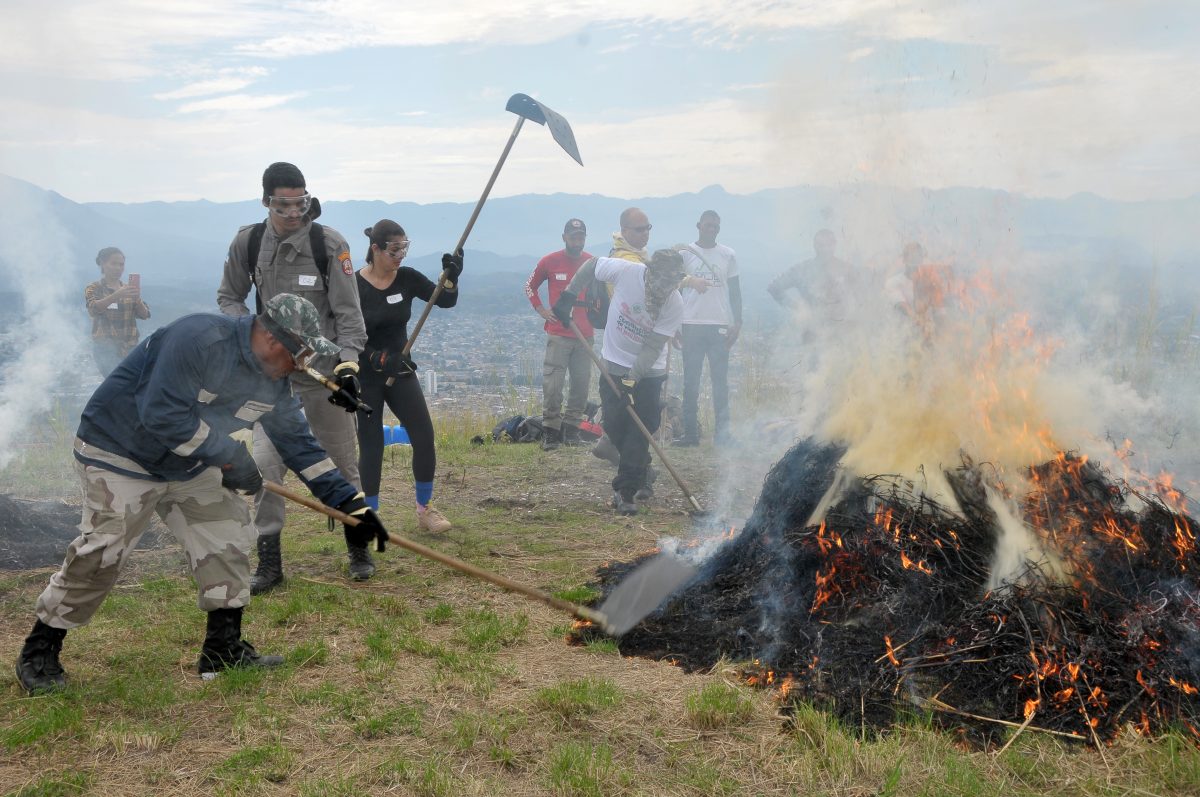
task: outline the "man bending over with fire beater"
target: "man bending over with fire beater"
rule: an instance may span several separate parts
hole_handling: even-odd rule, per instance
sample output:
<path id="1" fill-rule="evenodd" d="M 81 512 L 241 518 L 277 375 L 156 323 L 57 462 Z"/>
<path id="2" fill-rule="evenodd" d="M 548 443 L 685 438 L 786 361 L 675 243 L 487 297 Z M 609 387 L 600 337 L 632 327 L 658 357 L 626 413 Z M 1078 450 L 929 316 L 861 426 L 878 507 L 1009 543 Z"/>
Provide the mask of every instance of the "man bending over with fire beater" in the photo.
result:
<path id="1" fill-rule="evenodd" d="M 343 528 L 349 546 L 364 547 L 374 538 L 382 542 L 388 534 L 355 487 L 345 479 L 313 437 L 287 377 L 315 356 L 337 356 L 340 347 L 323 337 L 317 310 L 305 299 L 286 293 L 272 297 L 261 314 L 236 318 L 212 314 L 188 315 L 162 328 L 134 349 L 97 389 L 83 411 L 73 450 L 84 494 L 81 533 L 69 546 L 63 563 L 36 602 L 36 622 L 15 663 L 18 681 L 30 693 L 64 687 L 66 681 L 59 657 L 66 632 L 89 622 L 117 581 L 120 570 L 155 512 L 182 545 L 198 589 L 198 607 L 207 613 L 207 630 L 198 662 L 199 673 L 207 678 L 229 667 L 275 667 L 284 659 L 259 653 L 241 637 L 242 613 L 250 597 L 249 551 L 256 538 L 248 504 L 237 492 L 253 495 L 262 488 L 263 480 L 246 446 L 229 435 L 259 422 L 284 460 L 320 500 L 359 519 L 361 524 Z"/>
<path id="2" fill-rule="evenodd" d="M 605 431 L 619 453 L 618 471 L 613 481 L 613 507 L 622 515 L 637 514 L 636 500 L 646 500 L 652 495 L 645 487 L 650 442 L 630 417 L 626 407 L 629 403 L 650 434 L 658 429 L 661 416 L 660 394 L 666 375 L 667 342 L 679 331 L 683 317 L 683 301 L 677 289 L 685 273 L 682 258 L 677 251 L 666 249 L 655 251 L 648 264 L 610 257 L 594 258 L 583 265 L 552 307 L 555 315 L 564 326 L 570 326 L 572 309 L 579 294 L 595 280 L 613 285 L 602 349 L 603 366 L 621 391 L 617 394 L 602 375 L 599 384 Z"/>

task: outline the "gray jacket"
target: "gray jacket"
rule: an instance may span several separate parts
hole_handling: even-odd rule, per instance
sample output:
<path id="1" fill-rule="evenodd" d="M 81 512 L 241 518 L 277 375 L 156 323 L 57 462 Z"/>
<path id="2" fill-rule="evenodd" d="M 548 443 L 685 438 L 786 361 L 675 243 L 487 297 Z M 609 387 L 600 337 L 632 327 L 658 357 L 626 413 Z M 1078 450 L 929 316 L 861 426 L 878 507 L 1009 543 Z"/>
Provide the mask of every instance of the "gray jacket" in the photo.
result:
<path id="1" fill-rule="evenodd" d="M 264 304 L 279 293 L 294 293 L 314 304 L 322 320 L 323 336 L 338 344 L 341 350 L 338 360 L 356 362 L 366 343 L 367 335 L 359 300 L 356 280 L 347 242 L 340 233 L 328 226 L 324 227 L 328 264 L 328 289 L 324 283 L 312 255 L 309 237 L 310 222 L 281 241 L 268 218 L 262 239 L 256 266 L 256 281 Z M 254 286 L 246 265 L 249 239 L 253 224 L 239 229 L 230 246 L 216 300 L 223 314 L 234 316 L 248 315 L 251 311 L 244 302 Z M 309 378 L 298 373 L 301 380 Z"/>

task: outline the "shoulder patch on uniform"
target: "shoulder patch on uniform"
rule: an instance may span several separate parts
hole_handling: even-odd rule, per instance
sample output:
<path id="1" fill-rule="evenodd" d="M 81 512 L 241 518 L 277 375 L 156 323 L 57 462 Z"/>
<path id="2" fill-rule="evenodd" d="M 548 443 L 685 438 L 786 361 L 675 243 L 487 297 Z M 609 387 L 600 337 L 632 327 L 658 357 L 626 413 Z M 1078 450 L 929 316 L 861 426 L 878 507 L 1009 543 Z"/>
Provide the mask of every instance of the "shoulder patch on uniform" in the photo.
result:
<path id="1" fill-rule="evenodd" d="M 353 276 L 354 270 L 348 251 L 344 251 L 338 255 L 338 257 L 343 273 L 349 276 Z"/>

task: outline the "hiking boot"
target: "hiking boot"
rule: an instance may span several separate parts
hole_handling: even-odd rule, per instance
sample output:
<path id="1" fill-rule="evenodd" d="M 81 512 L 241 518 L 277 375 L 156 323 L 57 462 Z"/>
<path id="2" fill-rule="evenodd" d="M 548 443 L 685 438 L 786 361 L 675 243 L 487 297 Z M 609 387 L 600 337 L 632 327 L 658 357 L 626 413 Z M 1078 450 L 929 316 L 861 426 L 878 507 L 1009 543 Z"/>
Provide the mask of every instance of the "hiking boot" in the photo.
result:
<path id="1" fill-rule="evenodd" d="M 562 441 L 562 435 L 561 430 L 545 427 L 543 431 L 542 450 L 547 451 L 558 449 Z"/>
<path id="2" fill-rule="evenodd" d="M 268 592 L 283 582 L 280 541 L 280 535 L 262 535 L 257 538 L 258 563 L 256 571 L 252 576 L 250 584 L 251 595 L 258 595 Z"/>
<path id="3" fill-rule="evenodd" d="M 611 503 L 612 506 L 619 515 L 628 516 L 632 516 L 638 514 L 638 508 L 632 499 L 627 498 L 618 492 L 614 492 Z"/>
<path id="4" fill-rule="evenodd" d="M 614 466 L 619 467 L 620 459 L 619 451 L 607 436 L 603 435 L 597 442 L 592 451 L 592 455 L 609 462 Z"/>
<path id="5" fill-rule="evenodd" d="M 359 546 L 353 545 L 347 542 L 347 549 L 349 561 L 348 568 L 350 576 L 354 581 L 364 581 L 370 579 L 377 569 L 367 545 Z"/>
<path id="6" fill-rule="evenodd" d="M 634 501 L 646 501 L 654 497 L 653 485 L 657 478 L 658 472 L 652 465 L 647 465 L 645 477 L 643 486 L 634 493 Z"/>
<path id="7" fill-rule="evenodd" d="M 562 443 L 567 446 L 580 446 L 585 444 L 580 435 L 579 427 L 564 422 L 562 429 Z"/>
<path id="8" fill-rule="evenodd" d="M 38 619 L 26 639 L 16 662 L 16 675 L 21 686 L 30 694 L 50 692 L 64 688 L 66 684 L 65 674 L 59 659 L 63 639 L 68 631 L 49 626 Z"/>
<path id="9" fill-rule="evenodd" d="M 432 506 L 427 506 L 423 511 L 418 511 L 418 528 L 427 533 L 436 534 L 441 534 L 447 532 L 452 528 L 452 524 L 442 513 Z"/>
<path id="10" fill-rule="evenodd" d="M 283 657 L 273 655 L 259 655 L 251 644 L 241 638 L 242 607 L 212 610 L 208 612 L 206 635 L 197 665 L 200 675 L 207 681 L 218 673 L 232 667 L 271 668 L 283 665 Z"/>

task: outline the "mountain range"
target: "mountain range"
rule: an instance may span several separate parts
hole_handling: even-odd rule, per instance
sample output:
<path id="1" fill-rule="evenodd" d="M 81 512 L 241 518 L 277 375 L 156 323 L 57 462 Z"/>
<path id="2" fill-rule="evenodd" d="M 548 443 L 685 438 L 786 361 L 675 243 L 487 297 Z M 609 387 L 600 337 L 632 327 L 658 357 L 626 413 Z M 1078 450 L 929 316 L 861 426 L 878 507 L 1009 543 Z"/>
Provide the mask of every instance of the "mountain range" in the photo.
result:
<path id="1" fill-rule="evenodd" d="M 893 263 L 906 240 L 920 239 L 934 257 L 955 261 L 978 260 L 991 263 L 1037 256 L 1039 263 L 1053 263 L 1070 280 L 1101 270 L 1132 286 L 1143 284 L 1148 273 L 1195 291 L 1200 253 L 1200 194 L 1178 200 L 1119 202 L 1084 193 L 1065 199 L 1032 198 L 993 189 L 904 190 L 871 185 L 836 188 L 804 186 L 737 195 L 714 185 L 695 193 L 630 199 L 562 193 L 490 198 L 467 242 L 462 311 L 496 313 L 529 310 L 521 286 L 539 257 L 560 248 L 563 223 L 574 216 L 586 221 L 589 252 L 606 255 L 621 210 L 632 205 L 644 209 L 653 224 L 650 249 L 694 240 L 696 218 L 705 209 L 716 209 L 722 217 L 721 241 L 737 250 L 744 292 L 750 302 L 762 300 L 769 277 L 812 255 L 811 240 L 815 230 L 828 227 L 840 236 L 839 254 L 850 262 Z M 94 253 L 104 246 L 118 245 L 127 255 L 127 271 L 141 273 L 144 293 L 163 307 L 154 320 L 163 322 L 182 312 L 215 309 L 215 295 L 228 245 L 239 226 L 264 219 L 265 211 L 257 200 L 217 203 L 204 200 L 142 203 L 76 202 L 43 188 L 0 174 L 0 204 L 23 202 L 48 207 L 68 233 L 73 262 L 61 271 L 82 286 L 97 278 Z M 383 217 L 401 222 L 414 244 L 406 264 L 434 276 L 441 251 L 449 250 L 460 236 L 475 203 L 429 203 L 331 200 L 322 202 L 321 222 L 344 233 L 356 265 L 361 265 L 367 242 L 361 230 Z M 28 264 L 5 262 L 5 269 L 14 274 Z"/>

